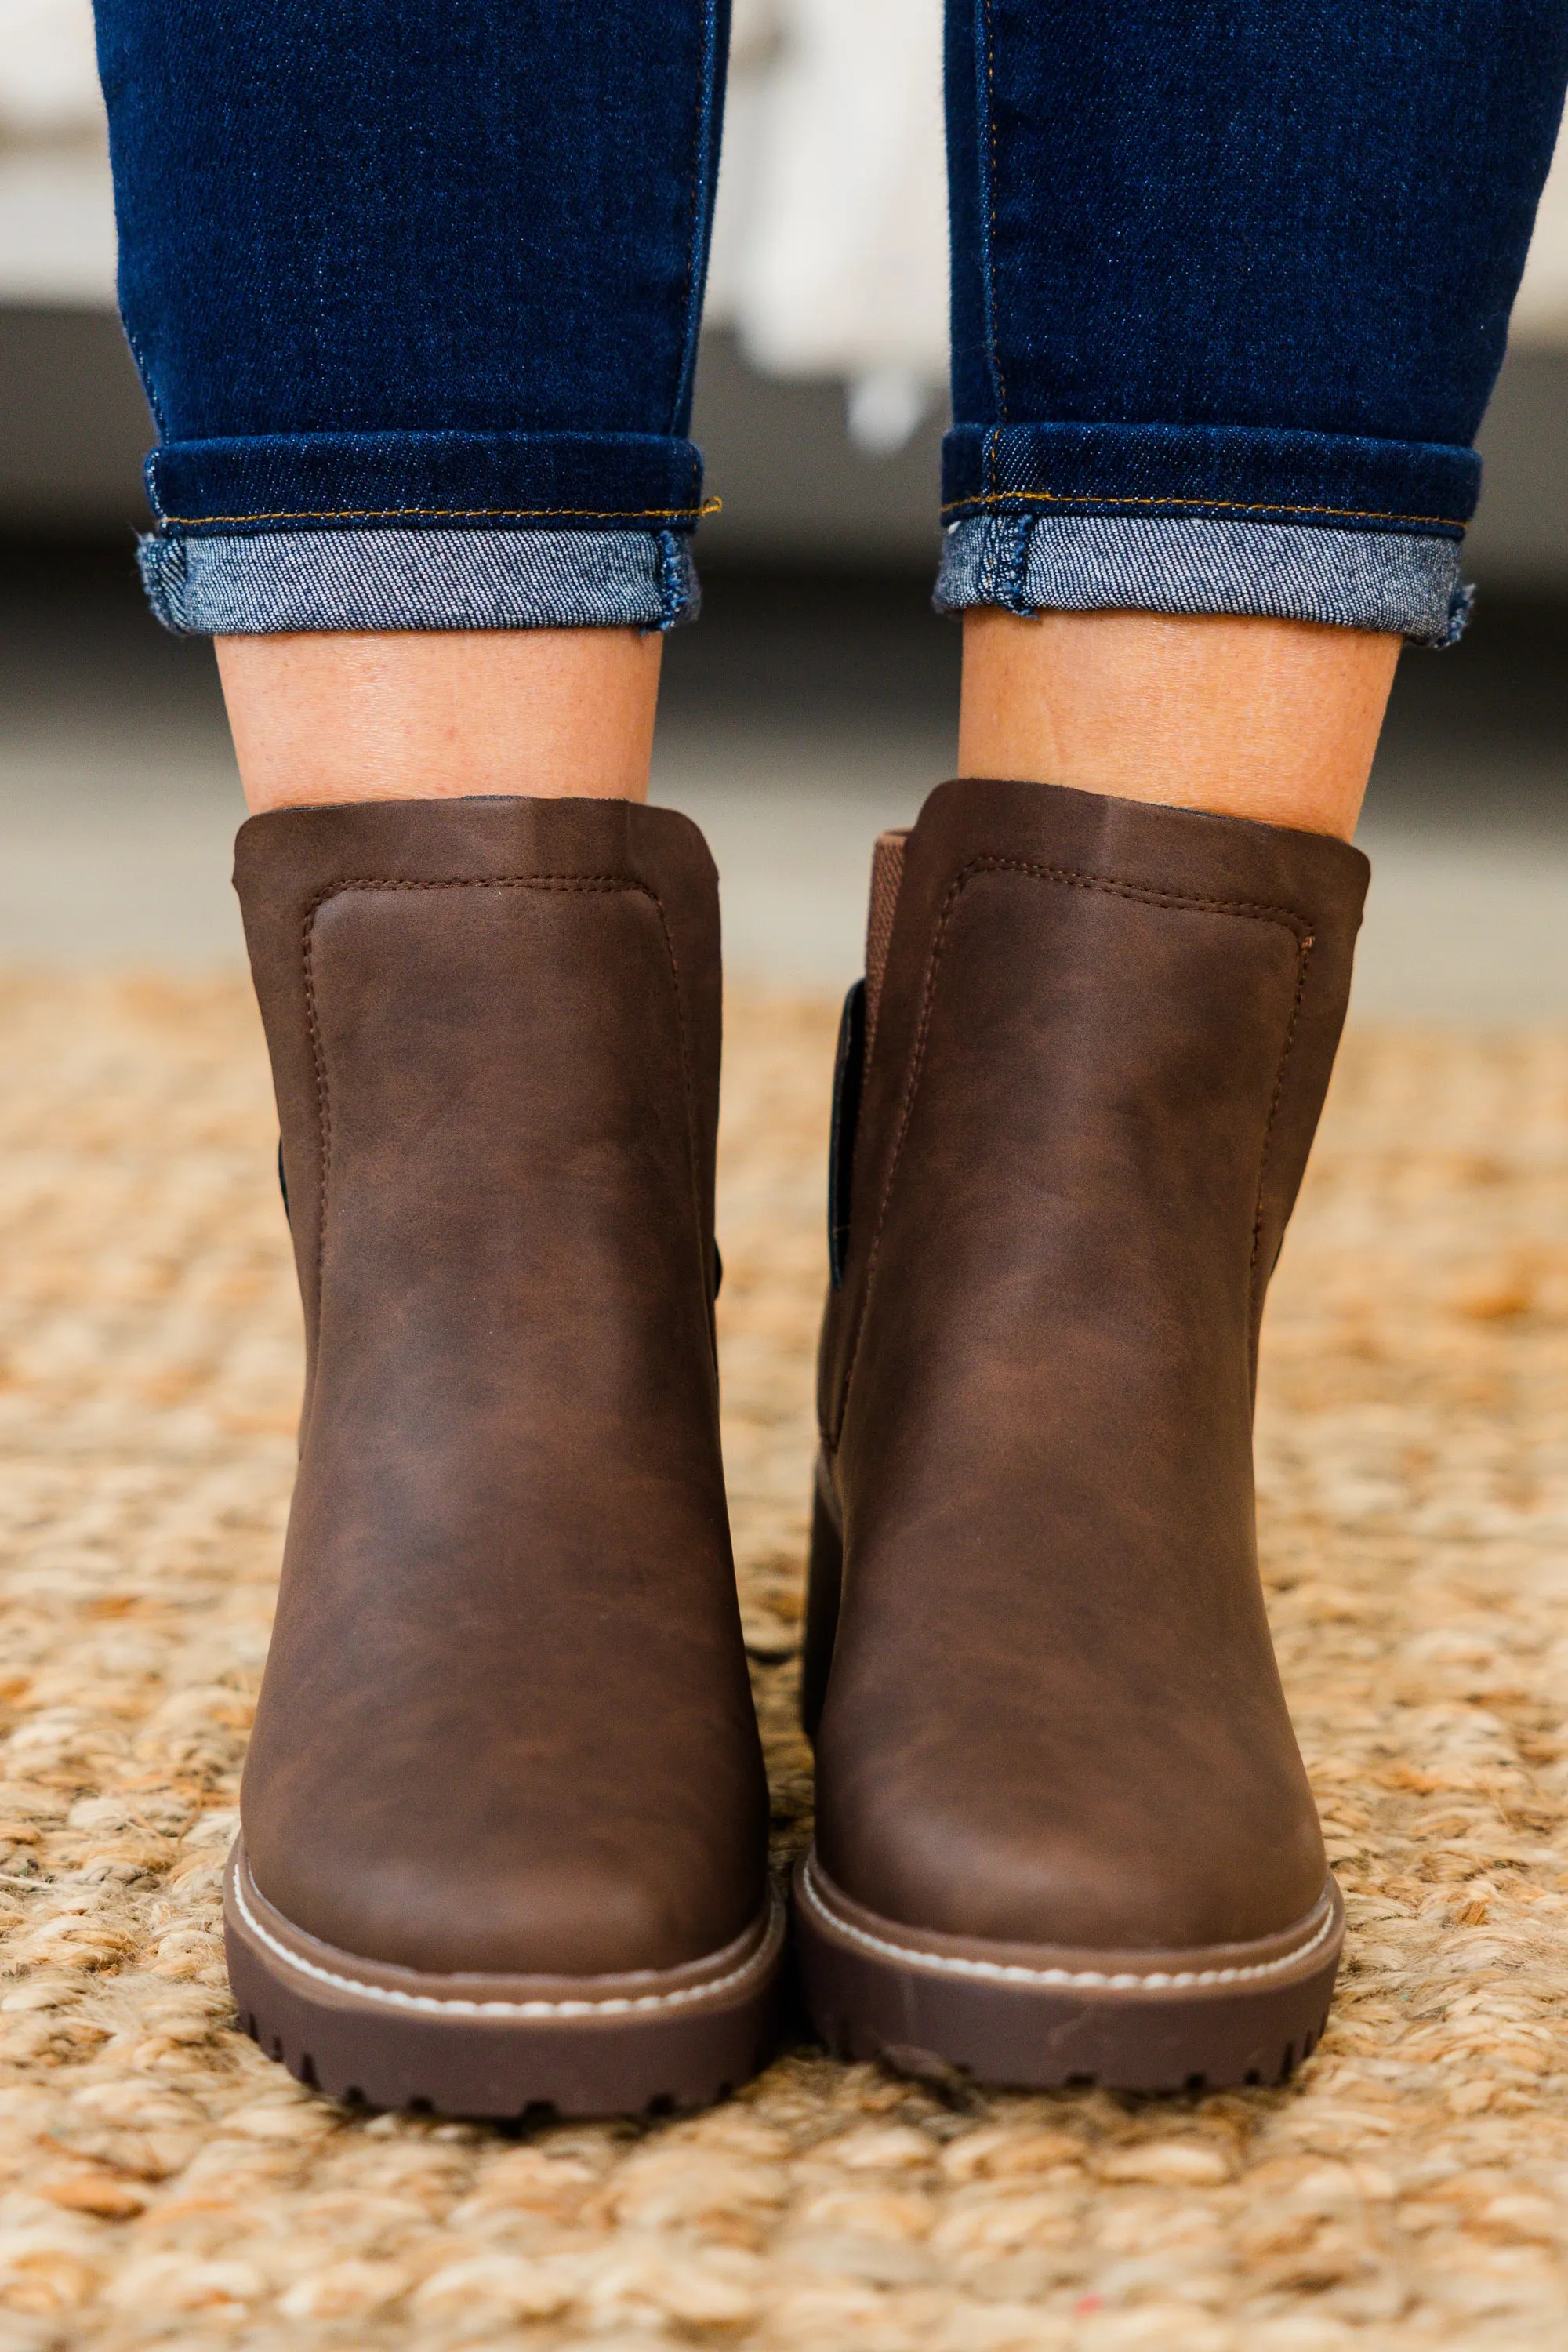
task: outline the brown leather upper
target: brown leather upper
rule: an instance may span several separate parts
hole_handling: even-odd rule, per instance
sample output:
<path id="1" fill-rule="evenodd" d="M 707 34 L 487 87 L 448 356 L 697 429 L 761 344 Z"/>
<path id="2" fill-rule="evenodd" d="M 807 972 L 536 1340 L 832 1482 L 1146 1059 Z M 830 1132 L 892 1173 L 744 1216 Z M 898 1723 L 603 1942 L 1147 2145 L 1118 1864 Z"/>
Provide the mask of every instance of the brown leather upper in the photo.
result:
<path id="1" fill-rule="evenodd" d="M 294 1926 L 354 1954 L 423 1969 L 582 1975 L 680 1966 L 729 1943 L 756 1914 L 764 1892 L 765 1791 L 739 1624 L 720 1456 L 712 1327 L 712 1192 L 721 1023 L 717 879 L 700 835 L 679 814 L 616 802 L 480 799 L 297 809 L 251 819 L 238 835 L 236 877 L 275 1075 L 310 1367 L 281 1594 L 241 1804 L 256 1884 Z"/>
<path id="2" fill-rule="evenodd" d="M 1303 1171 L 1343 1018 L 1368 866 L 1358 852 L 1331 838 L 1030 783 L 961 780 L 933 793 L 908 841 L 858 1119 L 844 1286 L 828 1300 L 819 1395 L 827 1470 L 844 1515 L 844 1598 L 818 1744 L 818 1852 L 833 1882 L 870 1912 L 913 1927 L 1009 1944 L 1158 1949 L 1242 1942 L 1278 1932 L 1311 1909 L 1325 1884 L 1324 1850 L 1274 1662 L 1257 1569 L 1251 1443 L 1254 1362 L 1264 1291 Z"/>

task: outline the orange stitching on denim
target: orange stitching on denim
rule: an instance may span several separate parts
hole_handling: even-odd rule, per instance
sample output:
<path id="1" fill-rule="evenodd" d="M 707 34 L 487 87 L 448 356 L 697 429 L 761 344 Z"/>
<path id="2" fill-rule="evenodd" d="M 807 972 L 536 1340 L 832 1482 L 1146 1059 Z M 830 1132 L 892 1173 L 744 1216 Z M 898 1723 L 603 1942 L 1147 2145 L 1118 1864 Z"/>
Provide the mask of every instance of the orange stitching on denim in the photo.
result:
<path id="1" fill-rule="evenodd" d="M 697 520 L 721 510 L 722 500 L 712 497 L 700 505 L 660 509 L 611 510 L 551 509 L 454 509 L 406 507 L 390 509 L 300 510 L 258 510 L 254 512 L 196 517 L 160 514 L 159 522 L 184 526 L 284 520 L 395 520 L 405 517 L 461 520 L 509 519 L 513 520 L 547 520 L 554 517 L 611 520 L 672 520 L 688 515 Z"/>
<path id="2" fill-rule="evenodd" d="M 1057 493 L 1043 491 L 991 491 L 949 501 L 940 509 L 944 516 L 975 505 L 1024 503 L 1061 505 L 1084 504 L 1112 506 L 1175 508 L 1204 507 L 1229 512 L 1319 515 L 1347 520 L 1372 520 L 1447 527 L 1465 530 L 1466 519 L 1403 513 L 1392 510 L 1339 509 L 1327 506 L 1293 505 L 1289 502 L 1245 502 L 1194 497 L 1148 497 L 1112 495 L 1095 492 Z M 990 472 L 994 479 L 994 453 Z"/>
<path id="3" fill-rule="evenodd" d="M 1178 910 L 1219 913 L 1270 922 L 1287 929 L 1297 942 L 1297 982 L 1264 1135 L 1253 1227 L 1253 1269 L 1261 1231 L 1268 1151 L 1306 983 L 1307 961 L 1315 939 L 1309 919 L 1292 909 L 1269 903 L 1208 898 L 1025 859 L 984 855 L 970 860 L 952 880 L 941 906 L 925 971 L 912 1055 L 869 1247 L 833 1424 L 822 1433 L 826 1450 L 836 1454 L 843 1428 L 877 1272 L 879 1254 L 923 1070 L 934 1007 L 937 978 L 956 903 L 973 877 L 984 873 L 1006 872 Z"/>

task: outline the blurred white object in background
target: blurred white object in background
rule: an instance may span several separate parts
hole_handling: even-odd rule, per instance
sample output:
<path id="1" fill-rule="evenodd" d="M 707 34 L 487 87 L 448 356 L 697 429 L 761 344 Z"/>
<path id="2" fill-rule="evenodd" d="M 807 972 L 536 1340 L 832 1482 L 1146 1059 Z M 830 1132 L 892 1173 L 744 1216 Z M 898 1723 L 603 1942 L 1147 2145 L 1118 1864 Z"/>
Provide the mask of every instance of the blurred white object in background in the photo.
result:
<path id="1" fill-rule="evenodd" d="M 887 456 L 905 446 L 918 429 L 931 404 L 933 385 L 907 368 L 890 367 L 858 375 L 847 386 L 846 415 L 849 436 L 855 446 L 871 456 Z"/>
<path id="2" fill-rule="evenodd" d="M 98 129 L 102 114 L 95 61 L 93 25 L 89 0 L 0 0 L 0 129 L 12 133 L 67 137 Z"/>
<path id="3" fill-rule="evenodd" d="M 945 387 L 947 369 L 947 222 L 942 109 L 942 0 L 738 0 L 731 58 L 731 111 L 719 196 L 709 307 L 710 322 L 736 327 L 746 359 L 763 373 L 787 378 L 840 378 L 849 385 L 847 425 L 858 446 L 879 455 L 903 446 Z"/>
<path id="4" fill-rule="evenodd" d="M 103 111 L 97 77 L 90 0 L 0 0 L 0 303 L 50 307 L 105 307 L 114 302 L 115 240 Z"/>

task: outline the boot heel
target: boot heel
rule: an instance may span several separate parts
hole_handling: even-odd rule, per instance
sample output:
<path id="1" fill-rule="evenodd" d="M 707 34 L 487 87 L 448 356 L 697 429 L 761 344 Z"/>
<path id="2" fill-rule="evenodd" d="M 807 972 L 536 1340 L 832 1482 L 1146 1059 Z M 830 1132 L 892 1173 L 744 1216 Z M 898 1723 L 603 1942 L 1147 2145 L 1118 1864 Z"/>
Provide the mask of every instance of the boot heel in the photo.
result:
<path id="1" fill-rule="evenodd" d="M 801 1719 L 808 1738 L 815 1738 L 824 1706 L 837 1633 L 842 1582 L 843 1538 L 839 1508 L 830 1491 L 825 1465 L 819 1460 L 815 1483 L 801 1694 Z"/>

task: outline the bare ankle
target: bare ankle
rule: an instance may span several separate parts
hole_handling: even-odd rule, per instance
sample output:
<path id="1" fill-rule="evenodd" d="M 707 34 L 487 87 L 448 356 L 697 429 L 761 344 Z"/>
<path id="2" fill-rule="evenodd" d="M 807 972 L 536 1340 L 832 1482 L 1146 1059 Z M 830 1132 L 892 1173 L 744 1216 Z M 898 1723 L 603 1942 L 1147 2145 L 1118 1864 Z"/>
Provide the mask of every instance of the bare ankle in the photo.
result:
<path id="1" fill-rule="evenodd" d="M 1336 627 L 1267 619 L 1118 613 L 1051 614 L 1030 619 L 986 609 L 965 616 L 960 772 L 1065 784 L 1115 796 L 1197 808 L 1349 838 L 1354 830 L 1400 648 L 1399 638 Z"/>
<path id="2" fill-rule="evenodd" d="M 307 803 L 482 794 L 646 799 L 663 639 L 655 633 L 607 628 L 219 636 L 216 648 L 247 801 L 253 813 Z"/>

